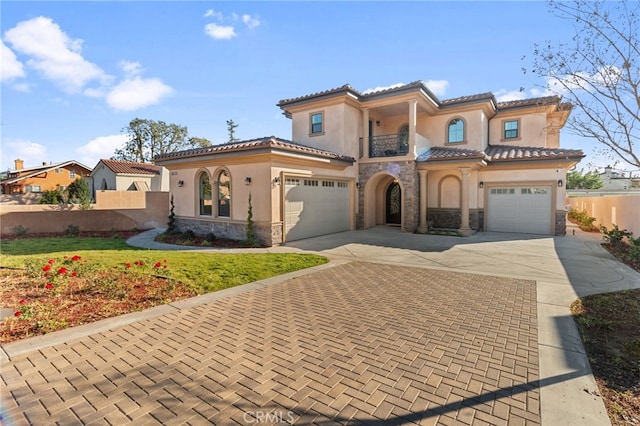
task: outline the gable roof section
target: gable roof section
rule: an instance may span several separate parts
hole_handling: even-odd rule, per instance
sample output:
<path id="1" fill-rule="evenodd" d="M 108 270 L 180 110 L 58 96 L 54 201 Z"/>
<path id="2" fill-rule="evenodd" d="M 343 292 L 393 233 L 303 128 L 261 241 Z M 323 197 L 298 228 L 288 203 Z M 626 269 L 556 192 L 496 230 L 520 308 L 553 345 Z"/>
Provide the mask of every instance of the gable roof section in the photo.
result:
<path id="1" fill-rule="evenodd" d="M 272 136 L 262 138 L 216 145 L 208 147 L 187 150 L 163 154 L 155 157 L 154 161 L 159 162 L 169 160 L 202 156 L 223 153 L 236 153 L 257 151 L 266 149 L 277 150 L 310 155 L 316 157 L 343 161 L 352 163 L 356 160 L 351 157 L 338 154 L 328 151 L 310 147 Z"/>
<path id="2" fill-rule="evenodd" d="M 160 167 L 152 164 L 106 159 L 99 160 L 110 170 L 116 174 L 141 175 L 160 175 Z"/>
<path id="3" fill-rule="evenodd" d="M 505 145 L 490 145 L 483 151 L 473 150 L 449 147 L 434 147 L 419 156 L 417 162 L 433 162 L 451 160 L 470 160 L 474 159 L 483 160 L 489 163 L 526 161 L 545 160 L 559 160 L 564 159 L 579 160 L 585 156 L 581 150 L 577 150 L 557 148 L 524 147 Z"/>
<path id="4" fill-rule="evenodd" d="M 277 106 L 284 110 L 288 107 L 298 104 L 309 103 L 341 96 L 347 95 L 360 102 L 365 102 L 369 100 L 400 95 L 413 92 L 421 93 L 432 101 L 439 108 L 452 107 L 470 103 L 489 103 L 495 111 L 522 108 L 546 106 L 555 106 L 560 111 L 570 111 L 573 106 L 569 103 L 562 103 L 559 96 L 550 96 L 517 100 L 497 102 L 494 94 L 489 92 L 441 100 L 431 91 L 422 80 L 403 85 L 369 92 L 359 92 L 348 84 L 335 88 L 311 94 L 293 98 L 283 99 L 278 102 Z"/>
<path id="5" fill-rule="evenodd" d="M 49 171 L 75 164 L 83 168 L 91 173 L 92 169 L 74 160 L 70 160 L 68 161 L 62 162 L 54 164 L 48 164 L 40 166 L 26 168 L 13 170 L 8 171 L 9 174 L 16 173 L 27 173 L 20 176 L 15 177 L 1 180 L 2 184 L 9 184 L 18 182 L 25 179 L 30 178 Z"/>

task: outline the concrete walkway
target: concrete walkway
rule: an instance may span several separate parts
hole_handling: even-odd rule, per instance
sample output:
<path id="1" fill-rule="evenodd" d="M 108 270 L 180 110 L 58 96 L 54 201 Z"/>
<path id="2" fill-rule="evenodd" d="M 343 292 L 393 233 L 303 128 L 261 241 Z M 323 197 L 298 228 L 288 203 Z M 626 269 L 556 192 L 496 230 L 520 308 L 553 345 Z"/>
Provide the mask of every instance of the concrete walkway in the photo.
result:
<path id="1" fill-rule="evenodd" d="M 330 264 L 93 324 L 4 345 L 2 356 L 2 414 L 20 424 L 92 422 L 178 424 L 278 424 L 472 424 L 604 425 L 609 423 L 568 307 L 577 296 L 629 288 L 640 288 L 640 275 L 611 257 L 599 246 L 600 237 L 570 230 L 567 237 L 534 237 L 483 232 L 468 238 L 426 236 L 400 233 L 397 229 L 382 227 L 367 231 L 348 232 L 291 243 L 283 247 L 251 250 L 262 252 L 316 252 L 330 257 Z M 155 243 L 151 231 L 129 240 L 132 245 L 157 249 L 183 249 Z"/>

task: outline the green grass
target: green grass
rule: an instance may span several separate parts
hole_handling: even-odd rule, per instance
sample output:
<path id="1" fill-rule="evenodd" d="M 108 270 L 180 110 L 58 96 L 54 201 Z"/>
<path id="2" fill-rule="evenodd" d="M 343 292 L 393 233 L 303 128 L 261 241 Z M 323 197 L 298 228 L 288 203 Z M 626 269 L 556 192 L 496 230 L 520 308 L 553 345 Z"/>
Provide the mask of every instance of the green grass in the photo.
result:
<path id="1" fill-rule="evenodd" d="M 80 255 L 84 259 L 105 269 L 113 268 L 124 269 L 126 263 L 133 263 L 137 261 L 143 261 L 148 264 L 166 260 L 171 278 L 192 286 L 200 293 L 210 292 L 243 284 L 326 263 L 326 257 L 310 254 L 296 254 L 256 253 L 234 254 L 169 251 L 160 251 L 134 248 L 126 245 L 125 241 L 120 239 L 86 238 L 43 238 L 41 239 L 24 239 L 5 241 L 0 245 L 0 266 L 11 268 L 24 268 L 27 262 L 35 262 L 43 265 L 51 258 L 60 260 L 65 256 Z"/>

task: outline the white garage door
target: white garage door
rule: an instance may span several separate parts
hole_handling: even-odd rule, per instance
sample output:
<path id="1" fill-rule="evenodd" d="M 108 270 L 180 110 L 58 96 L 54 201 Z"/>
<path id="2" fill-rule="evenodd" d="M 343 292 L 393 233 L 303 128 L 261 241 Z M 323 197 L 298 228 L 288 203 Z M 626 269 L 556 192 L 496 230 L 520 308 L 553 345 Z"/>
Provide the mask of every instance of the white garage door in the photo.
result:
<path id="1" fill-rule="evenodd" d="M 487 219 L 487 231 L 493 231 L 539 234 L 552 234 L 551 224 L 552 216 L 552 188 L 548 186 L 522 186 L 518 187 L 491 187 L 488 194 Z"/>
<path id="2" fill-rule="evenodd" d="M 349 187 L 348 182 L 335 180 L 300 178 L 290 178 L 285 178 L 285 241 L 292 241 L 337 232 L 350 230 Z"/>

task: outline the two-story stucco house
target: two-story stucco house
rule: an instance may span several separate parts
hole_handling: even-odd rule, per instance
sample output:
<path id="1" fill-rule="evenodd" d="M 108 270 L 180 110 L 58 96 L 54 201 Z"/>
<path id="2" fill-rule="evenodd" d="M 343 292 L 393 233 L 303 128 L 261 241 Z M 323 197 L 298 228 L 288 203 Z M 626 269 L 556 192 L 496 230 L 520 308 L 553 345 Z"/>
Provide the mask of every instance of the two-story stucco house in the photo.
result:
<path id="1" fill-rule="evenodd" d="M 170 170 L 170 183 L 179 228 L 243 239 L 250 193 L 254 222 L 261 241 L 269 245 L 346 230 L 364 229 L 379 225 L 394 225 L 406 232 L 426 232 L 431 228 L 454 228 L 464 235 L 481 230 L 557 235 L 565 234 L 564 187 L 566 172 L 584 156 L 581 150 L 560 149 L 559 133 L 570 113 L 572 107 L 555 96 L 498 103 L 493 94 L 488 93 L 440 101 L 421 81 L 399 87 L 363 94 L 348 85 L 314 94 L 282 100 L 277 104 L 292 121 L 292 141 L 270 137 L 166 154 L 156 158 L 154 162 Z"/>

